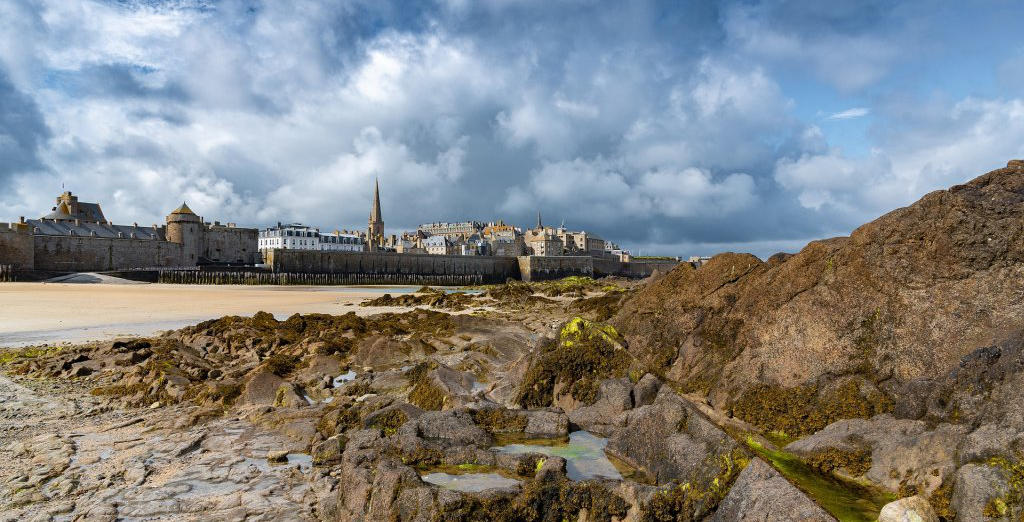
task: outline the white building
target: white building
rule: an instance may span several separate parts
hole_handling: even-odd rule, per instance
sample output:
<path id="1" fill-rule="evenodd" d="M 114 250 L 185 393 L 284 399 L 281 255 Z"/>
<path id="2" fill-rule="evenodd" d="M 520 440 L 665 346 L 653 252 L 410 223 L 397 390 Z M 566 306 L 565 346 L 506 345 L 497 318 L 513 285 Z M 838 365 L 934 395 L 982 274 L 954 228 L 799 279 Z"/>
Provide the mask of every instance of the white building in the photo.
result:
<path id="1" fill-rule="evenodd" d="M 259 234 L 259 250 L 263 252 L 274 249 L 350 251 L 362 251 L 366 248 L 364 239 L 357 233 L 335 231 L 329 234 L 321 234 L 318 228 L 299 224 L 291 224 L 283 225 L 279 222 L 277 226 L 261 230 Z"/>
<path id="2" fill-rule="evenodd" d="M 365 250 L 365 241 L 357 232 L 339 231 L 335 230 L 334 232 L 320 235 L 320 250 L 329 251 L 361 251 Z"/>

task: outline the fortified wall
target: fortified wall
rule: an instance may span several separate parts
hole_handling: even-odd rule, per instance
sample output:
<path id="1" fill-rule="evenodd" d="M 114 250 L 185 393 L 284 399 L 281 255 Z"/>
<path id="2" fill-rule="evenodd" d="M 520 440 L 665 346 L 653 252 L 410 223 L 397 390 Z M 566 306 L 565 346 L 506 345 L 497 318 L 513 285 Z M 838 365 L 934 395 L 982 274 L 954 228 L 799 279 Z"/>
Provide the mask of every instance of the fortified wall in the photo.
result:
<path id="1" fill-rule="evenodd" d="M 181 244 L 160 240 L 145 240 L 125 238 L 112 238 L 37 235 L 33 237 L 36 270 L 62 272 L 105 271 L 143 267 L 172 266 L 181 266 L 183 262 L 183 248 Z"/>
<path id="2" fill-rule="evenodd" d="M 515 257 L 481 256 L 453 256 L 383 252 L 308 251 L 275 249 L 267 252 L 267 264 L 277 273 L 347 274 L 358 275 L 394 275 L 428 277 L 457 276 L 474 276 L 469 279 L 483 283 L 499 283 L 511 278 L 518 278 L 518 265 Z"/>
<path id="3" fill-rule="evenodd" d="M 518 257 L 411 254 L 379 252 L 304 251 L 275 249 L 267 252 L 267 263 L 274 273 L 309 274 L 361 275 L 380 276 L 395 275 L 425 277 L 454 276 L 474 276 L 470 279 L 484 283 L 499 283 L 511 278 L 527 281 L 535 281 L 574 276 L 602 277 L 607 276 L 646 277 L 658 269 L 667 270 L 679 263 L 667 260 L 644 260 L 638 263 L 579 256 L 522 256 Z"/>
<path id="4" fill-rule="evenodd" d="M 31 270 L 35 269 L 34 258 L 34 244 L 31 229 L 23 223 L 6 223 L 0 222 L 0 264 L 12 266 L 16 270 Z"/>
<path id="5" fill-rule="evenodd" d="M 0 223 L 0 264 L 7 273 L 19 272 L 27 278 L 50 272 L 110 271 L 128 269 L 174 267 L 193 267 L 206 264 L 254 265 L 259 262 L 258 229 L 236 227 L 232 224 L 207 223 L 184 204 L 167 216 L 165 226 L 140 227 L 136 225 L 116 225 L 107 221 L 99 204 L 82 202 L 69 191 L 59 195 L 51 213 L 38 219 L 22 220 L 17 223 Z"/>

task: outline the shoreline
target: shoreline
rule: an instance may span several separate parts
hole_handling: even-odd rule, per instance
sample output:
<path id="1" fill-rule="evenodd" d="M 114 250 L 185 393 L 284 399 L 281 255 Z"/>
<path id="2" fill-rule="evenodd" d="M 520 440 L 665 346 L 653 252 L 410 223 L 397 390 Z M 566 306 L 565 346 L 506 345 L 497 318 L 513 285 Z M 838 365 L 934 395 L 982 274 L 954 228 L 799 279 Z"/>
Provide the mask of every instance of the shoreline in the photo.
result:
<path id="1" fill-rule="evenodd" d="M 396 295 L 416 292 L 417 286 L 258 286 L 143 284 L 133 285 L 54 283 L 1 283 L 0 288 L 0 349 L 46 344 L 79 343 L 108 340 L 124 336 L 147 336 L 228 315 L 250 316 L 263 310 L 282 320 L 295 313 L 318 313 L 341 314 L 353 311 L 360 315 L 385 311 L 378 307 L 362 308 L 357 305 L 364 300 L 388 293 Z"/>

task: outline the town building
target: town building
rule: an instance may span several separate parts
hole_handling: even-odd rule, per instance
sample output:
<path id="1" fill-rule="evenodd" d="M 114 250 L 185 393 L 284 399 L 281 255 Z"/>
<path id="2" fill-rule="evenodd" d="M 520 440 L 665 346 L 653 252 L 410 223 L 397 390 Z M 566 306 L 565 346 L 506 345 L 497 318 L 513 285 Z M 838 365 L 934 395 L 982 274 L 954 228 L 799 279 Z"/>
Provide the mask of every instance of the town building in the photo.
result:
<path id="1" fill-rule="evenodd" d="M 279 223 L 275 226 L 261 230 L 259 234 L 259 249 L 261 253 L 274 249 L 284 249 L 322 251 L 362 251 L 366 249 L 365 241 L 359 233 L 347 231 L 336 231 L 325 234 L 315 227 L 295 223 L 283 225 Z"/>
<path id="2" fill-rule="evenodd" d="M 416 230 L 430 236 L 444 236 L 450 239 L 458 237 L 467 237 L 480 232 L 485 226 L 483 223 L 475 221 L 457 222 L 456 223 L 440 222 L 422 224 Z"/>
<path id="3" fill-rule="evenodd" d="M 426 253 L 436 255 L 452 255 L 456 252 L 453 244 L 445 235 L 433 235 L 422 240 L 423 247 Z"/>
<path id="4" fill-rule="evenodd" d="M 320 238 L 320 250 L 325 251 L 344 251 L 359 252 L 366 250 L 366 242 L 361 233 L 345 230 L 340 231 L 336 230 L 330 233 L 321 233 Z"/>

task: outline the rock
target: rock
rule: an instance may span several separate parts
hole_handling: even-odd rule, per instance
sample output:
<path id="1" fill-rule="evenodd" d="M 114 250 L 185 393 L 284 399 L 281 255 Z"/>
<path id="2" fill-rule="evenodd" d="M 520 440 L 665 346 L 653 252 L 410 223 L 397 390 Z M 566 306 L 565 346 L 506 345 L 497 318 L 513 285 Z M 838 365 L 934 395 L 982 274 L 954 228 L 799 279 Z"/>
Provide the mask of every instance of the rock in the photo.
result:
<path id="1" fill-rule="evenodd" d="M 568 428 L 569 420 L 567 415 L 563 412 L 557 411 L 536 410 L 532 411 L 526 411 L 527 423 L 524 433 L 528 436 L 543 437 L 557 437 L 566 436 L 569 432 Z"/>
<path id="2" fill-rule="evenodd" d="M 708 460 L 714 460 L 738 448 L 738 443 L 701 415 L 687 402 L 665 386 L 653 404 L 629 411 L 626 415 L 627 426 L 617 430 L 613 437 L 609 439 L 607 450 L 643 468 L 660 484 L 682 477 L 702 483 L 711 481 L 718 472 L 717 468 L 707 465 Z"/>
<path id="3" fill-rule="evenodd" d="M 423 413 L 415 422 L 416 430 L 419 436 L 429 440 L 440 441 L 459 446 L 470 445 L 483 447 L 491 444 L 491 437 L 487 432 L 475 425 L 470 415 L 462 410 L 448 410 L 437 412 L 432 411 Z"/>
<path id="4" fill-rule="evenodd" d="M 341 461 L 347 439 L 344 435 L 335 435 L 319 443 L 314 444 L 311 450 L 313 465 L 326 465 L 335 464 Z"/>
<path id="5" fill-rule="evenodd" d="M 310 402 L 300 395 L 298 390 L 294 384 L 285 382 L 278 387 L 275 393 L 275 398 L 273 404 L 275 407 L 296 408 L 308 406 Z"/>
<path id="6" fill-rule="evenodd" d="M 888 503 L 882 509 L 879 515 L 878 522 L 940 522 L 934 511 L 934 510 L 927 500 L 919 496 L 912 496 Z"/>
<path id="7" fill-rule="evenodd" d="M 283 463 L 288 461 L 287 456 L 289 452 L 286 450 L 273 450 L 267 452 L 266 460 L 271 463 Z"/>
<path id="8" fill-rule="evenodd" d="M 792 257 L 765 262 L 750 254 L 721 253 L 696 269 L 684 262 L 629 296 L 610 322 L 626 339 L 630 353 L 690 391 L 709 394 L 718 409 L 732 407 L 737 417 L 764 429 L 781 430 L 792 435 L 810 434 L 839 419 L 869 417 L 892 410 L 893 402 L 902 403 L 903 384 L 918 379 L 937 379 L 958 368 L 963 358 L 1024 327 L 1024 304 L 1020 271 L 1024 258 L 1024 203 L 1024 175 L 1016 167 L 994 170 L 962 185 L 929 193 L 913 204 L 893 211 L 856 229 L 850 236 L 812 242 Z M 1007 399 L 1024 395 L 1024 386 L 1008 387 L 1000 408 L 954 408 L 948 414 L 986 414 L 1024 422 L 1024 402 Z M 885 390 L 862 396 L 822 393 L 832 384 L 849 378 L 866 385 L 885 381 Z M 977 376 L 990 382 L 996 375 L 983 376 L 991 365 L 979 359 Z M 977 397 L 983 397 L 988 387 L 976 386 Z M 901 408 L 901 413 L 916 414 L 915 408 Z"/>
<path id="9" fill-rule="evenodd" d="M 957 472 L 953 488 L 950 505 L 957 515 L 957 520 L 983 520 L 987 518 L 985 511 L 989 504 L 1004 498 L 1009 490 L 1008 482 L 1001 471 L 997 468 L 981 464 L 971 464 L 963 465 Z"/>
<path id="10" fill-rule="evenodd" d="M 835 522 L 835 519 L 798 489 L 788 482 L 785 478 L 769 465 L 755 457 L 740 474 L 719 506 L 712 519 L 713 522 Z"/>
<path id="11" fill-rule="evenodd" d="M 654 375 L 647 373 L 636 384 L 633 389 L 633 398 L 635 407 L 645 406 L 653 403 L 656 398 L 662 382 Z"/>
<path id="12" fill-rule="evenodd" d="M 625 379 L 605 379 L 600 383 L 596 401 L 593 405 L 580 407 L 569 412 L 569 419 L 572 423 L 580 426 L 589 431 L 604 434 L 608 434 L 611 430 L 604 426 L 611 423 L 613 419 L 621 413 L 633 407 L 631 387 Z"/>
<path id="13" fill-rule="evenodd" d="M 241 396 L 241 402 L 245 404 L 254 405 L 273 405 L 275 402 L 278 388 L 285 383 L 284 379 L 268 371 L 260 371 L 251 376 L 245 383 Z"/>
<path id="14" fill-rule="evenodd" d="M 959 453 L 959 462 L 963 464 L 985 461 L 993 457 L 1015 458 L 1016 454 L 1021 454 L 1020 450 L 1024 448 L 1024 434 L 1016 429 L 992 424 L 988 424 L 979 427 L 969 434 L 964 440 Z"/>
<path id="15" fill-rule="evenodd" d="M 891 492 L 910 489 L 917 494 L 928 497 L 956 470 L 956 451 L 965 436 L 966 427 L 942 423 L 931 430 L 924 421 L 897 419 L 889 415 L 880 415 L 869 419 L 851 419 L 835 422 L 819 432 L 787 445 L 785 449 L 809 461 L 823 471 L 831 471 L 853 477 L 861 476 Z"/>

